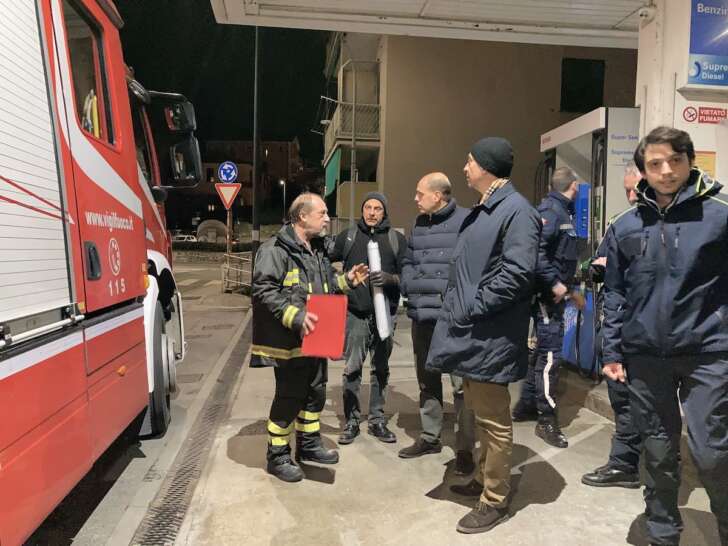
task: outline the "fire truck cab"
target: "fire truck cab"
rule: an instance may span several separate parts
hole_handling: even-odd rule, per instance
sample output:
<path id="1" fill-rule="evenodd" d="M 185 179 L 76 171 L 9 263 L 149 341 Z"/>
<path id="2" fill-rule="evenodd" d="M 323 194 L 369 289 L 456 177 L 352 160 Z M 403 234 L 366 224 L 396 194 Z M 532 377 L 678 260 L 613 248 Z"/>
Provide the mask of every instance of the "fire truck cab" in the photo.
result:
<path id="1" fill-rule="evenodd" d="M 193 107 L 182 95 L 144 90 L 124 64 L 119 33 L 123 22 L 111 0 L 17 0 L 0 17 L 0 291 L 0 505 L 0 545 L 21 544 L 86 473 L 116 437 L 143 414 L 141 434 L 161 435 L 170 421 L 170 395 L 175 389 L 175 365 L 184 358 L 185 346 L 181 296 L 172 272 L 170 238 L 165 226 L 163 202 L 169 190 L 198 183 L 202 173 Z"/>

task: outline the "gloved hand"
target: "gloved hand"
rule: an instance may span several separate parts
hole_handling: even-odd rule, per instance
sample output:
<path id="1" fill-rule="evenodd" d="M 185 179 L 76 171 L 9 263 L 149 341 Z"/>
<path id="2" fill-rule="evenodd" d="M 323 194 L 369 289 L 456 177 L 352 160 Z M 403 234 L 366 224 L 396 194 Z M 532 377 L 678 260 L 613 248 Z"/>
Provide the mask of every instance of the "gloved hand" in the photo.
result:
<path id="1" fill-rule="evenodd" d="M 372 286 L 378 287 L 391 286 L 399 284 L 399 279 L 397 275 L 392 274 L 381 271 L 371 272 L 370 270 L 369 277 Z"/>

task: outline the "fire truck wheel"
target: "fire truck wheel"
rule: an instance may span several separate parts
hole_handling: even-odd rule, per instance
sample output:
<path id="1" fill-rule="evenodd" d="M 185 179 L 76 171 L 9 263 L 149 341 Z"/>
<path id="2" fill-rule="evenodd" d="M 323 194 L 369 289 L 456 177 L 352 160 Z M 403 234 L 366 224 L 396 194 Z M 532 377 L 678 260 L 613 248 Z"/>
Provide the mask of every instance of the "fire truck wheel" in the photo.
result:
<path id="1" fill-rule="evenodd" d="M 153 343 L 154 375 L 154 389 L 150 396 L 150 401 L 149 405 L 151 430 L 153 435 L 161 435 L 166 432 L 170 421 L 170 397 L 168 387 L 168 381 L 165 381 L 165 370 L 164 353 L 167 349 L 164 342 L 166 337 L 163 309 L 161 303 L 157 302 L 154 314 Z"/>

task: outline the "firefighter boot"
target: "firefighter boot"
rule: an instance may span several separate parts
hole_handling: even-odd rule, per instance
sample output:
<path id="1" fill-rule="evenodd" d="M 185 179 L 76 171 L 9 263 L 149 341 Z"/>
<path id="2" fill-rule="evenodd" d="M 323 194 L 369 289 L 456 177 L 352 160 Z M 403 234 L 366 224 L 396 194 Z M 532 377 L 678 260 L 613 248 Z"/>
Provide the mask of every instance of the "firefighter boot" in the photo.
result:
<path id="1" fill-rule="evenodd" d="M 336 464 L 339 460 L 339 455 L 337 451 L 333 449 L 328 449 L 324 448 L 321 438 L 319 433 L 299 433 L 295 436 L 297 437 L 296 456 L 295 454 L 296 461 L 308 461 L 323 464 Z"/>
<path id="2" fill-rule="evenodd" d="M 290 453 L 290 449 L 287 445 L 283 448 L 269 446 L 267 453 L 267 472 L 285 482 L 297 482 L 302 480 L 304 476 L 302 469 L 291 460 Z"/>

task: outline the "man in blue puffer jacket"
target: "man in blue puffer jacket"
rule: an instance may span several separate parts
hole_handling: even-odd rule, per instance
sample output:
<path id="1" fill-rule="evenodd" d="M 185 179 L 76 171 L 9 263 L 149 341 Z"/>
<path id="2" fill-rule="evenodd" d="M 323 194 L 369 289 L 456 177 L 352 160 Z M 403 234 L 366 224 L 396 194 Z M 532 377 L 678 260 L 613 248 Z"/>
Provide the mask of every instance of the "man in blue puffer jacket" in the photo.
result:
<path id="1" fill-rule="evenodd" d="M 728 545 L 728 266 L 728 197 L 718 194 L 722 186 L 694 166 L 695 150 L 687 132 L 658 126 L 639 143 L 634 160 L 644 178 L 637 184 L 638 204 L 612 222 L 606 262 L 602 360 L 605 376 L 628 384 L 632 416 L 645 444 L 645 496 L 648 534 L 652 544 L 678 545 L 683 524 L 679 510 L 681 409 L 686 419 L 690 452 L 717 517 L 722 546 Z"/>
<path id="2" fill-rule="evenodd" d="M 436 321 L 442 306 L 442 298 L 446 288 L 452 254 L 461 225 L 469 211 L 459 206 L 451 195 L 451 184 L 445 174 L 436 172 L 424 176 L 417 185 L 414 199 L 420 213 L 416 219 L 409 237 L 407 251 L 404 258 L 400 286 L 403 294 L 407 299 L 407 315 L 412 321 L 412 338 L 420 395 L 419 404 L 422 427 L 421 435 L 414 444 L 401 450 L 398 455 L 402 458 L 413 458 L 432 453 L 439 453 L 442 448 L 440 438 L 443 419 L 443 392 L 440 372 L 427 372 L 425 365 Z M 462 378 L 451 375 L 457 424 L 455 474 L 468 475 L 474 468 L 472 453 L 474 445 L 472 412 L 463 406 Z"/>

